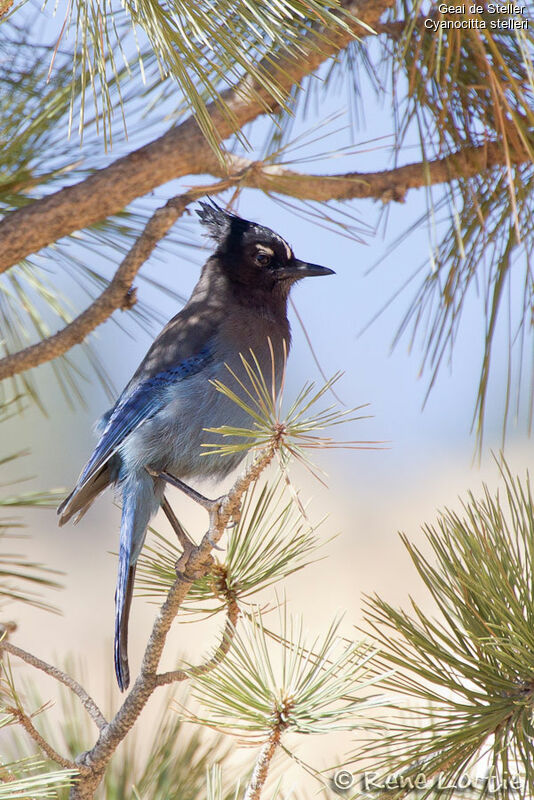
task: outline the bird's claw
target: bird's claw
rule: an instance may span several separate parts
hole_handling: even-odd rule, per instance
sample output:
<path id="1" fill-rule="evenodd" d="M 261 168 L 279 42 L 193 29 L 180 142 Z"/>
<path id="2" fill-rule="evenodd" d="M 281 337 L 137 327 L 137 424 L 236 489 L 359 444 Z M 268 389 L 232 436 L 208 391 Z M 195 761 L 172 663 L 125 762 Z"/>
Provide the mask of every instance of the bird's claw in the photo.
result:
<path id="1" fill-rule="evenodd" d="M 212 501 L 209 510 L 209 518 L 210 522 L 209 529 L 207 532 L 207 540 L 211 547 L 219 551 L 224 550 L 214 539 L 212 534 L 217 532 L 219 527 L 219 516 L 224 499 L 224 495 Z"/>
<path id="2" fill-rule="evenodd" d="M 230 525 L 227 526 L 232 528 L 236 527 L 240 524 L 242 517 L 242 511 L 241 504 L 238 509 L 233 513 L 232 517 L 232 521 Z"/>
<path id="3" fill-rule="evenodd" d="M 220 551 L 224 551 L 225 548 L 218 544 L 218 542 L 214 541 L 209 531 L 207 533 L 207 540 L 211 547 L 216 550 Z"/>

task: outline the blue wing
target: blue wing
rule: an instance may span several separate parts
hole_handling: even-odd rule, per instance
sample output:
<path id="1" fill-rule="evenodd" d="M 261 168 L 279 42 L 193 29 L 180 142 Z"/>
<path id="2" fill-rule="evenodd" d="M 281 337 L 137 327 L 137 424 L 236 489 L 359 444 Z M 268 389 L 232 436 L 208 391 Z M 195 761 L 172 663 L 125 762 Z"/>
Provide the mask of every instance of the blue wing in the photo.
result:
<path id="1" fill-rule="evenodd" d="M 117 402 L 110 415 L 99 442 L 81 475 L 77 486 L 80 487 L 101 469 L 104 464 L 109 460 L 127 436 L 141 424 L 152 417 L 165 405 L 168 387 L 174 383 L 181 381 L 201 371 L 212 359 L 211 349 L 207 346 L 200 353 L 185 360 L 175 367 L 164 371 L 139 384 L 122 395 Z"/>

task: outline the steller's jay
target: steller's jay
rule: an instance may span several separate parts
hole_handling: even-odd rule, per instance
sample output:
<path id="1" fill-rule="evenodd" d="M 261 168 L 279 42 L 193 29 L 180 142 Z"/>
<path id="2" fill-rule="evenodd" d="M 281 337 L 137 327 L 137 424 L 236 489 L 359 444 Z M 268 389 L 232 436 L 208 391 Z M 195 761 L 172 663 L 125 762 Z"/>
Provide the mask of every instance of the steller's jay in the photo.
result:
<path id="1" fill-rule="evenodd" d="M 243 451 L 223 457 L 219 455 L 200 455 L 206 427 L 251 427 L 247 413 L 214 388 L 210 381 L 217 380 L 227 384 L 231 376 L 226 364 L 238 375 L 242 369 L 240 354 L 246 356 L 252 350 L 264 375 L 271 375 L 274 352 L 275 380 L 279 389 L 285 349 L 290 347 L 290 328 L 287 316 L 287 300 L 292 284 L 304 277 L 332 274 L 332 270 L 296 259 L 290 246 L 272 230 L 222 210 L 215 204 L 200 203 L 198 215 L 216 244 L 216 250 L 203 267 L 199 280 L 187 304 L 162 330 L 112 409 L 103 415 L 96 428 L 101 436 L 74 489 L 58 509 L 60 526 L 76 515 L 76 522 L 109 484 L 117 487 L 122 496 L 119 565 L 115 601 L 115 671 L 121 692 L 129 686 L 127 647 L 128 620 L 137 560 L 144 542 L 147 526 L 164 501 L 165 480 L 156 475 L 164 471 L 178 478 L 225 478 L 243 458 Z"/>

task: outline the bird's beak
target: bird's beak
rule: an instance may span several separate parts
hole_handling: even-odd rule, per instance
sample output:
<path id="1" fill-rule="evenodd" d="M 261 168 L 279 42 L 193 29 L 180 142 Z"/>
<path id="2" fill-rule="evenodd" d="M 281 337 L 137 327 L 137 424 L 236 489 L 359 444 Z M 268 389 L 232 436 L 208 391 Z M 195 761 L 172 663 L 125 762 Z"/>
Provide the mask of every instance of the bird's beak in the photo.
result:
<path id="1" fill-rule="evenodd" d="M 294 259 L 289 266 L 280 268 L 276 270 L 277 277 L 281 278 L 291 278 L 298 279 L 307 277 L 316 276 L 335 274 L 333 270 L 329 268 L 309 263 L 296 259 Z"/>

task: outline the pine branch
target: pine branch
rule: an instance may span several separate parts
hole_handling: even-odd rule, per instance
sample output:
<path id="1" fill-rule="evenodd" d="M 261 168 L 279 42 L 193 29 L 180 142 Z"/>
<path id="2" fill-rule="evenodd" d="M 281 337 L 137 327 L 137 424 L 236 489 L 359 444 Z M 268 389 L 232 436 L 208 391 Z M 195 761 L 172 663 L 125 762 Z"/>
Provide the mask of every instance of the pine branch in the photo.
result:
<path id="1" fill-rule="evenodd" d="M 531 159 L 528 151 L 520 145 L 506 153 L 500 141 L 489 141 L 477 146 L 465 146 L 441 158 L 412 163 L 386 170 L 374 172 L 356 172 L 327 175 L 304 174 L 287 169 L 275 164 L 266 164 L 234 156 L 230 163 L 232 173 L 240 173 L 239 186 L 260 189 L 265 192 L 274 192 L 304 200 L 326 202 L 331 200 L 368 199 L 403 202 L 409 190 L 442 183 L 461 178 L 467 179 L 499 167 L 529 163 Z M 223 173 L 215 170 L 215 175 Z"/>
<path id="2" fill-rule="evenodd" d="M 230 599 L 227 610 L 227 617 L 224 630 L 221 638 L 221 642 L 211 657 L 205 663 L 182 670 L 176 670 L 156 675 L 156 685 L 161 686 L 205 674 L 219 665 L 222 661 L 229 651 L 234 635 L 239 613 L 238 603 Z"/>
<path id="3" fill-rule="evenodd" d="M 410 609 L 396 608 L 377 595 L 366 599 L 366 616 L 379 651 L 374 665 L 380 670 L 388 670 L 382 685 L 397 695 L 392 704 L 396 711 L 388 715 L 386 727 L 382 720 L 369 726 L 369 739 L 360 745 L 352 760 L 372 758 L 372 767 L 380 776 L 396 773 L 412 779 L 419 772 L 432 777 L 442 773 L 445 784 L 455 785 L 461 775 L 483 764 L 486 776 L 521 776 L 520 798 L 534 796 L 534 753 L 532 748 L 531 723 L 534 704 L 534 612 L 533 489 L 528 473 L 525 479 L 514 477 L 504 459 L 498 463 L 504 486 L 492 493 L 485 485 L 482 498 L 469 493 L 460 510 L 443 509 L 436 524 L 423 526 L 427 543 L 420 549 L 402 535 L 403 543 L 438 612 L 430 614 L 412 599 Z M 500 800 L 508 800 L 515 794 L 504 780 L 491 793 Z M 443 797 L 457 797 L 456 793 L 444 791 Z"/>
<path id="4" fill-rule="evenodd" d="M 32 654 L 12 644 L 5 640 L 0 642 L 0 651 L 3 650 L 19 658 L 34 667 L 44 672 L 69 688 L 72 692 L 78 696 L 86 710 L 97 726 L 101 730 L 107 725 L 107 721 L 95 702 L 78 682 L 58 668 L 43 661 Z"/>
<path id="5" fill-rule="evenodd" d="M 192 174 L 217 174 L 221 164 L 201 132 L 193 117 L 172 128 L 156 140 L 96 172 L 86 179 L 10 213 L 0 223 L 0 273 L 27 256 L 77 230 L 82 229 L 117 213 L 134 200 L 170 180 Z M 319 29 L 309 34 L 296 55 L 281 56 L 276 62 L 269 57 L 261 67 L 270 72 L 286 94 L 307 75 L 311 74 L 326 60 L 348 45 L 354 36 L 354 31 L 341 31 L 324 38 L 324 31 Z M 268 110 L 274 111 L 278 104 L 248 77 L 220 95 L 236 121 L 233 128 L 216 102 L 207 107 L 219 137 L 223 140 Z M 344 2 L 344 8 L 371 28 L 378 23 L 383 13 L 393 4 L 393 0 L 369 0 L 362 2 Z M 355 32 L 361 37 L 369 35 L 371 31 L 355 22 Z"/>
<path id="6" fill-rule="evenodd" d="M 251 778 L 244 795 L 244 800 L 260 800 L 261 792 L 267 777 L 270 765 L 280 741 L 282 730 L 280 726 L 276 726 L 272 730 L 268 740 L 261 749 L 256 760 Z"/>
<path id="7" fill-rule="evenodd" d="M 136 301 L 135 292 L 132 287 L 133 280 L 160 240 L 168 233 L 172 226 L 182 215 L 187 207 L 194 199 L 207 193 L 215 194 L 227 188 L 230 182 L 222 180 L 218 184 L 193 190 L 172 198 L 163 206 L 156 210 L 118 268 L 110 283 L 88 308 L 61 330 L 55 334 L 18 352 L 0 359 L 0 380 L 10 377 L 58 357 L 80 343 L 99 325 L 109 318 L 115 310 L 132 308 Z"/>
<path id="8" fill-rule="evenodd" d="M 505 152 L 499 142 L 487 142 L 478 146 L 467 146 L 441 158 L 425 162 L 416 162 L 391 169 L 369 173 L 348 173 L 332 175 L 309 175 L 286 169 L 280 166 L 235 156 L 228 157 L 225 170 L 214 164 L 213 174 L 223 178 L 218 184 L 196 188 L 171 199 L 163 206 L 156 210 L 120 265 L 108 286 L 90 306 L 59 332 L 39 342 L 0 360 L 0 380 L 20 373 L 62 355 L 81 342 L 99 325 L 111 316 L 115 310 L 131 308 L 135 302 L 135 296 L 132 292 L 132 281 L 153 250 L 183 213 L 190 202 L 208 193 L 215 194 L 233 185 L 259 189 L 265 192 L 275 192 L 300 199 L 321 202 L 359 198 L 403 202 L 408 190 L 448 182 L 456 178 L 469 178 L 509 163 L 515 165 L 528 162 L 530 158 L 526 149 L 521 150 L 520 144 L 514 151 Z"/>
<path id="9" fill-rule="evenodd" d="M 168 673 L 158 676 L 157 670 L 168 633 L 178 611 L 194 581 L 206 575 L 213 561 L 211 551 L 221 537 L 230 519 L 237 514 L 244 494 L 273 459 L 277 447 L 274 442 L 254 461 L 226 495 L 212 504 L 209 529 L 198 546 L 189 545 L 184 551 L 176 566 L 176 579 L 156 618 L 145 651 L 139 676 L 121 707 L 108 724 L 96 705 L 79 684 L 64 673 L 23 650 L 5 642 L 1 643 L 3 648 L 65 684 L 80 697 L 84 706 L 100 729 L 98 738 L 92 749 L 78 756 L 74 765 L 62 758 L 35 729 L 29 717 L 19 708 L 9 710 L 47 755 L 64 766 L 75 767 L 79 773 L 79 781 L 71 788 L 71 800 L 85 800 L 92 797 L 102 778 L 112 755 L 133 726 L 154 690 L 172 680 L 179 680 L 208 672 L 223 660 L 231 644 L 238 613 L 237 603 L 229 598 L 227 623 L 222 641 L 209 661 L 185 675 Z"/>
<path id="10" fill-rule="evenodd" d="M 67 769 L 76 769 L 80 771 L 87 771 L 82 767 L 81 769 L 73 762 L 63 757 L 45 740 L 37 730 L 31 721 L 30 717 L 19 708 L 15 707 L 6 707 L 6 711 L 12 715 L 26 731 L 41 749 L 50 759 Z"/>
<path id="11" fill-rule="evenodd" d="M 274 444 L 253 462 L 224 497 L 215 502 L 210 514 L 210 527 L 199 545 L 186 548 L 176 566 L 176 579 L 156 618 L 144 653 L 140 674 L 116 715 L 108 724 L 92 700 L 79 684 L 60 670 L 47 664 L 34 656 L 6 642 L 0 643 L 3 648 L 65 684 L 79 696 L 89 714 L 98 724 L 100 731 L 95 745 L 90 750 L 79 755 L 74 764 L 60 756 L 55 750 L 39 733 L 21 708 L 8 709 L 43 751 L 58 764 L 78 770 L 79 780 L 71 787 L 70 800 L 87 800 L 92 797 L 102 779 L 112 755 L 134 725 L 149 698 L 157 687 L 170 682 L 169 673 L 158 676 L 157 670 L 168 633 L 181 605 L 194 581 L 204 576 L 210 568 L 212 561 L 211 551 L 221 537 L 231 517 L 236 515 L 245 492 L 272 460 L 276 449 Z M 238 612 L 237 604 L 230 600 L 228 607 L 228 617 L 223 640 L 210 660 L 200 667 L 183 676 L 179 670 L 176 680 L 204 674 L 222 662 L 229 649 Z"/>

